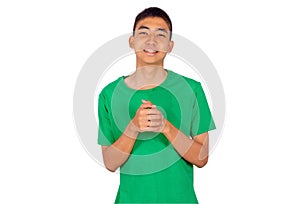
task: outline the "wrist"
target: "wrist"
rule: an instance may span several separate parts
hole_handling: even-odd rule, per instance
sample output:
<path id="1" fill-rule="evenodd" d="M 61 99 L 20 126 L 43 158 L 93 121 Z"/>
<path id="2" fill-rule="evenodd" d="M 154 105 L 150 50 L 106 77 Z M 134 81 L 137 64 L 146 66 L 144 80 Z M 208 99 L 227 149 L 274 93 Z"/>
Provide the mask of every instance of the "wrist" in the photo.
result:
<path id="1" fill-rule="evenodd" d="M 172 126 L 172 125 L 167 119 L 163 119 L 166 120 L 164 122 L 165 124 L 163 129 L 162 132 L 164 135 L 168 135 L 170 133 Z"/>
<path id="2" fill-rule="evenodd" d="M 138 136 L 139 132 L 137 126 L 131 121 L 128 125 L 124 133 L 125 133 L 125 135 L 132 138 L 136 138 Z"/>
<path id="3" fill-rule="evenodd" d="M 166 120 L 165 127 L 164 127 L 162 132 L 165 136 L 170 142 L 174 142 L 174 141 L 178 135 L 179 131 L 173 124 Z"/>

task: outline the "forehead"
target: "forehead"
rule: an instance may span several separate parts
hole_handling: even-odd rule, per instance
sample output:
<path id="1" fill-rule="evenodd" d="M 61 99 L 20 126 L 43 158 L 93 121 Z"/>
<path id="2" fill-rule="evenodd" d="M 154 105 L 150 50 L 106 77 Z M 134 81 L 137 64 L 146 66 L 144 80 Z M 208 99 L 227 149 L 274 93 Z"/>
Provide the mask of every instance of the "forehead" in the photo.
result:
<path id="1" fill-rule="evenodd" d="M 151 29 L 163 28 L 164 29 L 168 31 L 169 31 L 169 29 L 168 25 L 165 21 L 165 20 L 159 17 L 147 17 L 143 19 L 138 22 L 135 29 L 137 30 L 140 26 L 145 26 Z"/>

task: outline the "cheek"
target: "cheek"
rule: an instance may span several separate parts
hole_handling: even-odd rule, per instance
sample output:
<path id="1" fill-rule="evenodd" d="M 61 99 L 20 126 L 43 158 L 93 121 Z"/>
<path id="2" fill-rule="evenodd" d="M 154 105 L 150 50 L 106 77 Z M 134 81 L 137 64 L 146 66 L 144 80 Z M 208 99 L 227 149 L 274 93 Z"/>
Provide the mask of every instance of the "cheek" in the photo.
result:
<path id="1" fill-rule="evenodd" d="M 143 49 L 145 42 L 142 41 L 144 40 L 139 40 L 141 39 L 137 40 L 134 40 L 133 43 L 133 48 L 135 51 L 139 51 L 143 50 Z"/>
<path id="2" fill-rule="evenodd" d="M 163 44 L 161 48 L 164 52 L 168 52 L 169 50 L 169 48 L 168 44 L 164 44 L 164 46 Z"/>

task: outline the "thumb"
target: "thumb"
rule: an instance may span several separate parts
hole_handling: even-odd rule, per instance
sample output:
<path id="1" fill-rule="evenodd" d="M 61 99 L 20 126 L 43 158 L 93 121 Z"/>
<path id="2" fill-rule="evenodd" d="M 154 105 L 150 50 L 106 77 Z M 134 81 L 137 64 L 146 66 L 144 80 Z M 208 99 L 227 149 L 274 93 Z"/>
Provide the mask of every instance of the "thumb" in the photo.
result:
<path id="1" fill-rule="evenodd" d="M 144 108 L 147 107 L 147 109 L 156 108 L 156 105 L 152 104 L 152 102 L 151 101 L 142 99 L 143 104 L 142 105 Z"/>
<path id="2" fill-rule="evenodd" d="M 142 101 L 144 104 L 149 103 L 152 105 L 152 102 L 151 101 L 142 99 Z"/>

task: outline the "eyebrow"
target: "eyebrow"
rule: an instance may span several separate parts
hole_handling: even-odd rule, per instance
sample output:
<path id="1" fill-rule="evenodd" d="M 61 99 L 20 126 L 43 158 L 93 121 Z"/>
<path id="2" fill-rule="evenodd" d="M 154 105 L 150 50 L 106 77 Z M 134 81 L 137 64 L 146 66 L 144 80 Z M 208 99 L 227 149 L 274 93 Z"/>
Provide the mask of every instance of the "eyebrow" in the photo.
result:
<path id="1" fill-rule="evenodd" d="M 141 25 L 138 29 L 138 30 L 142 29 L 146 29 L 150 30 L 150 28 L 146 26 Z M 166 29 L 162 28 L 157 28 L 156 30 L 162 31 L 163 32 L 168 33 Z"/>
<path id="2" fill-rule="evenodd" d="M 150 28 L 146 26 L 143 26 L 143 25 L 139 27 L 138 30 L 143 29 L 149 29 L 150 31 Z"/>

